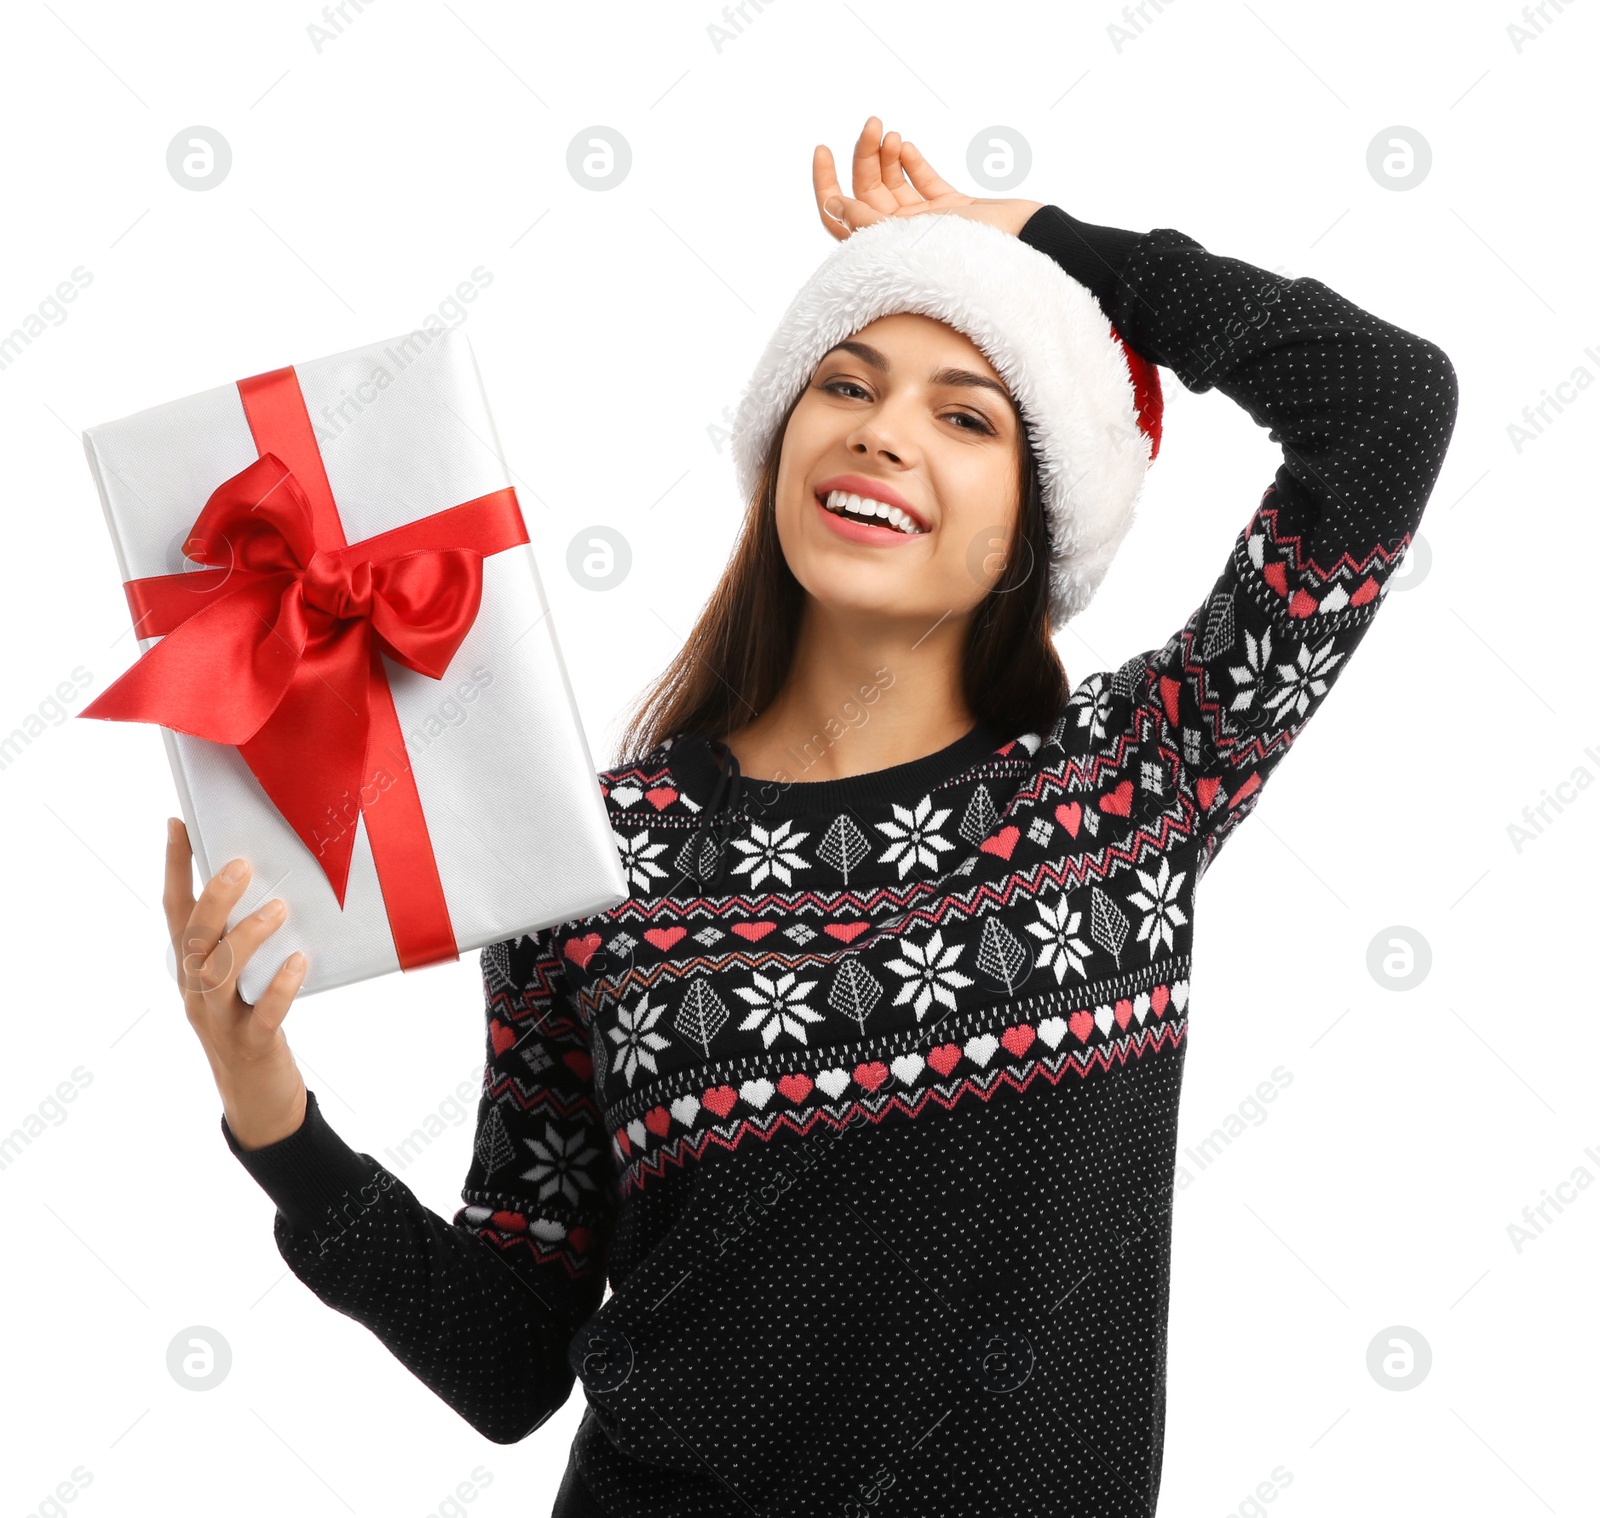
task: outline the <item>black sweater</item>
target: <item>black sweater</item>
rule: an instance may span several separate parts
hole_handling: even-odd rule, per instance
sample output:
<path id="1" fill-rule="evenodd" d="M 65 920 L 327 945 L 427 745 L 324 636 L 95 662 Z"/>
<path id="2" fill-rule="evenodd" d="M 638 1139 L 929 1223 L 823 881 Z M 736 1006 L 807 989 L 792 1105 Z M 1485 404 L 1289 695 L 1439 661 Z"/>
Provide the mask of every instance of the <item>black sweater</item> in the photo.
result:
<path id="1" fill-rule="evenodd" d="M 587 1401 L 556 1517 L 866 1513 L 1151 1515 L 1162 1468 L 1171 1208 L 1196 886 L 1363 639 L 1423 514 L 1455 422 L 1457 379 L 1441 349 L 1362 310 L 1313 278 L 1289 279 L 1204 249 L 1179 231 L 1097 228 L 1046 206 L 1020 235 L 1092 289 L 1128 344 L 1197 393 L 1216 387 L 1269 429 L 1284 458 L 1189 617 L 1164 644 L 1082 680 L 1047 733 L 975 730 L 936 754 L 867 775 L 783 786 L 740 780 L 727 752 L 690 733 L 599 777 L 634 894 L 617 908 L 484 950 L 487 1066 L 462 1208 L 448 1222 L 326 1124 L 312 1095 L 301 1130 L 264 1150 L 235 1153 L 278 1205 L 274 1234 L 285 1261 L 324 1302 L 370 1327 L 406 1366 L 489 1439 L 508 1444 L 539 1428 L 581 1379 Z"/>

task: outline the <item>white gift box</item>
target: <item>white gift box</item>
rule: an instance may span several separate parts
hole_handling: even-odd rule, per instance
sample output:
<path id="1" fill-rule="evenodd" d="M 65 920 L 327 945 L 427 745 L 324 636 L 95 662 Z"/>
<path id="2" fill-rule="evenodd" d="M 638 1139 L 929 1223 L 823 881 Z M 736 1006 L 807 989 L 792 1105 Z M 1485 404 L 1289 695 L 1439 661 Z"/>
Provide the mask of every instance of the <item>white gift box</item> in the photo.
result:
<path id="1" fill-rule="evenodd" d="M 480 611 L 440 681 L 383 659 L 458 952 L 604 910 L 627 897 L 628 888 L 531 547 L 523 544 L 484 556 Z M 421 331 L 293 366 L 345 535 L 351 544 L 511 486 L 470 343 L 459 328 Z M 240 993 L 253 1003 L 289 953 L 301 949 L 309 960 L 302 996 L 401 969 L 365 820 L 358 823 L 343 907 L 316 858 L 272 802 L 236 748 L 161 729 L 203 880 L 235 856 L 249 860 L 254 874 L 229 926 L 276 895 L 286 901 L 287 918 L 240 975 Z M 182 547 L 213 490 L 260 457 L 237 382 L 87 429 L 83 437 L 125 582 L 185 570 Z"/>

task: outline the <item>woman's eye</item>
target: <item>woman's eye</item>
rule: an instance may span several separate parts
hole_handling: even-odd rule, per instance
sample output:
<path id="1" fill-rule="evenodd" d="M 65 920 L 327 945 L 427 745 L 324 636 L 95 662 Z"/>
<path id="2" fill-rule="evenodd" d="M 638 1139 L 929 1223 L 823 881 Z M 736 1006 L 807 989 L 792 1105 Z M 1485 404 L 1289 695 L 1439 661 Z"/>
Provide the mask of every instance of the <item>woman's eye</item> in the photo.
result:
<path id="1" fill-rule="evenodd" d="M 858 382 L 839 377 L 835 377 L 821 382 L 819 388 L 830 393 L 844 395 L 848 392 L 855 392 L 847 397 L 870 399 L 870 394 L 865 387 Z M 988 434 L 995 430 L 983 416 L 973 413 L 959 411 L 947 414 L 947 419 L 957 421 L 963 424 L 958 430 L 967 430 Z"/>

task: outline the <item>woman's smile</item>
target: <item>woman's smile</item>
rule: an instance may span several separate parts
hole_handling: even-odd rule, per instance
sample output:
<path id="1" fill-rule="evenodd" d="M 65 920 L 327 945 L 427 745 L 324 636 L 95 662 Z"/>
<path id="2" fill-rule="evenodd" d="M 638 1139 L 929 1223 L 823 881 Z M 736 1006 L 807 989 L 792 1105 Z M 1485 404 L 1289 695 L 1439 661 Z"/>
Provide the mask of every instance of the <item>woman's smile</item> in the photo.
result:
<path id="1" fill-rule="evenodd" d="M 856 542 L 875 544 L 897 543 L 928 533 L 927 520 L 888 484 L 859 475 L 832 475 L 820 483 L 813 493 L 828 528 L 836 534 Z"/>
<path id="2" fill-rule="evenodd" d="M 882 520 L 871 520 L 849 509 L 834 509 L 825 504 L 827 497 L 817 497 L 818 510 L 829 530 L 837 535 L 858 543 L 889 546 L 903 544 L 926 534 L 897 528 Z"/>

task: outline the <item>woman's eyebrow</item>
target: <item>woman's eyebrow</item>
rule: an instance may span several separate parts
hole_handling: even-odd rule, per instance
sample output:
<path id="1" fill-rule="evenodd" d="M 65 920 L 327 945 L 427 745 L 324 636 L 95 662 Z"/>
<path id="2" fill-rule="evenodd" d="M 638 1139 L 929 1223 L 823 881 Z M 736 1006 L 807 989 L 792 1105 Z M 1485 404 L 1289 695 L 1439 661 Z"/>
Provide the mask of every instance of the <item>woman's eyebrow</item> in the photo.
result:
<path id="1" fill-rule="evenodd" d="M 930 375 L 930 382 L 936 386 L 957 386 L 985 388 L 993 391 L 1014 407 L 1014 402 L 1005 387 L 989 377 L 956 367 L 945 367 Z M 847 351 L 881 373 L 886 373 L 890 365 L 883 352 L 859 340 L 847 339 L 835 345 L 829 352 Z"/>
<path id="2" fill-rule="evenodd" d="M 995 392 L 1010 404 L 1011 396 L 1004 386 L 986 376 L 958 368 L 947 367 L 936 371 L 931 377 L 931 383 L 936 386 L 961 386 L 986 388 Z"/>
<path id="3" fill-rule="evenodd" d="M 836 344 L 828 353 L 843 351 L 850 353 L 880 372 L 887 372 L 889 366 L 886 358 L 881 351 L 859 340 L 846 339 Z"/>

